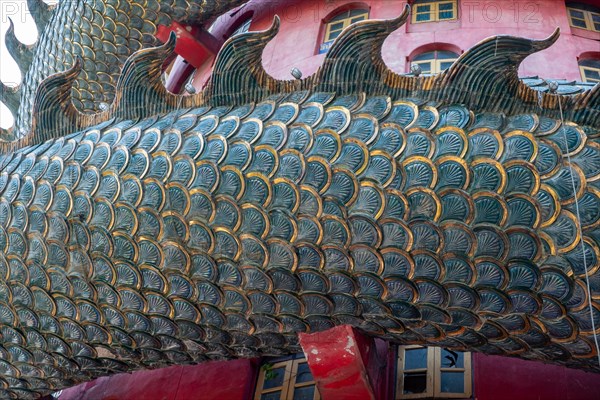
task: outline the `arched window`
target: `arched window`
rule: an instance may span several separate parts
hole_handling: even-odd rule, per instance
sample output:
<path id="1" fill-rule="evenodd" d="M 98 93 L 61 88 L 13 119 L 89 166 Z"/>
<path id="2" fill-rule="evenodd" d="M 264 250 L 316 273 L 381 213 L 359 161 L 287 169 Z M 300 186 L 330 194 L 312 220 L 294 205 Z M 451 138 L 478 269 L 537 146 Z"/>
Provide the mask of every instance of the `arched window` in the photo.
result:
<path id="1" fill-rule="evenodd" d="M 415 64 L 421 66 L 421 73 L 426 74 L 437 74 L 449 68 L 459 55 L 451 51 L 440 50 L 436 50 L 419 54 L 413 57 L 411 64 Z"/>
<path id="2" fill-rule="evenodd" d="M 334 40 L 338 37 L 343 30 L 350 25 L 357 22 L 368 19 L 369 15 L 369 10 L 364 8 L 356 8 L 343 11 L 337 14 L 328 21 L 325 26 L 325 32 L 323 37 L 323 41 L 320 47 L 319 53 L 326 53 L 329 49 Z"/>
<path id="3" fill-rule="evenodd" d="M 570 25 L 575 28 L 593 31 L 600 32 L 600 9 L 589 5 L 576 3 L 568 3 L 567 8 Z"/>
<path id="4" fill-rule="evenodd" d="M 600 83 L 600 59 L 587 59 L 579 61 L 579 66 L 583 82 L 594 83 Z"/>
<path id="5" fill-rule="evenodd" d="M 412 9 L 412 23 L 434 22 L 437 21 L 453 20 L 457 18 L 457 0 L 416 0 Z"/>

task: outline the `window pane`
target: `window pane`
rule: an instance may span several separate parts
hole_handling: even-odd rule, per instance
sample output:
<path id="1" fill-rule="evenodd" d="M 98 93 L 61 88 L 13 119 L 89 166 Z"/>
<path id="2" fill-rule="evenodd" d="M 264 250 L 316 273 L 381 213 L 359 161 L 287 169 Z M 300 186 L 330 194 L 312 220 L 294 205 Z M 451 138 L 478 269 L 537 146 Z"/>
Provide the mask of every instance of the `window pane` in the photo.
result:
<path id="1" fill-rule="evenodd" d="M 585 72 L 585 76 L 587 80 L 591 80 L 598 81 L 596 80 L 600 79 L 600 71 L 596 70 L 585 69 L 584 72 Z"/>
<path id="2" fill-rule="evenodd" d="M 265 379 L 263 389 L 264 390 L 272 388 L 281 387 L 283 384 L 285 372 L 285 366 L 280 368 L 273 369 L 265 374 Z M 268 375 L 268 380 L 267 378 Z"/>
<path id="3" fill-rule="evenodd" d="M 368 11 L 369 10 L 361 9 L 355 9 L 350 12 L 350 16 L 354 16 L 367 13 Z"/>
<path id="4" fill-rule="evenodd" d="M 584 13 L 581 11 L 579 11 L 571 9 L 569 11 L 571 16 L 580 19 L 584 19 Z"/>
<path id="5" fill-rule="evenodd" d="M 453 59 L 458 57 L 458 54 L 455 53 L 451 51 L 446 51 L 442 50 L 437 52 L 437 58 L 440 59 L 444 59 L 448 58 Z"/>
<path id="6" fill-rule="evenodd" d="M 300 363 L 298 366 L 296 379 L 296 383 L 300 383 L 311 382 L 314 380 L 308 365 L 307 363 Z"/>
<path id="7" fill-rule="evenodd" d="M 594 30 L 599 31 L 600 31 L 600 14 L 592 13 L 591 16 L 593 27 Z"/>
<path id="8" fill-rule="evenodd" d="M 451 351 L 451 350 L 442 349 L 441 356 L 441 368 L 464 368 L 464 353 L 460 352 Z"/>
<path id="9" fill-rule="evenodd" d="M 336 30 L 344 29 L 343 28 L 344 25 L 343 22 L 338 22 L 330 25 L 330 29 L 331 31 Z"/>
<path id="10" fill-rule="evenodd" d="M 419 22 L 429 21 L 431 18 L 430 14 L 428 13 L 424 13 L 426 14 L 418 14 L 416 17 L 416 21 Z"/>
<path id="11" fill-rule="evenodd" d="M 418 372 L 414 373 L 404 373 L 404 386 L 403 393 L 406 394 L 424 393 L 427 388 L 427 372 Z"/>
<path id="12" fill-rule="evenodd" d="M 586 24 L 585 20 L 573 19 L 571 19 L 572 23 L 572 25 L 576 27 L 580 27 L 585 29 L 586 28 Z"/>
<path id="13" fill-rule="evenodd" d="M 315 386 L 305 386 L 307 387 L 295 388 L 293 398 L 293 400 L 314 400 Z"/>
<path id="14" fill-rule="evenodd" d="M 277 391 L 279 392 L 274 392 L 266 394 L 262 394 L 261 396 L 261 400 L 280 400 L 281 396 L 281 392 Z"/>
<path id="15" fill-rule="evenodd" d="M 453 19 L 454 17 L 454 15 L 452 11 L 445 11 L 443 12 L 439 12 L 439 19 Z"/>
<path id="16" fill-rule="evenodd" d="M 420 54 L 416 56 L 415 56 L 413 60 L 415 61 L 428 60 L 433 60 L 435 57 L 435 52 L 428 52 Z"/>
<path id="17" fill-rule="evenodd" d="M 440 65 L 440 72 L 445 70 L 449 68 L 454 63 L 451 61 L 447 61 L 449 62 L 441 62 Z"/>
<path id="18" fill-rule="evenodd" d="M 441 372 L 441 392 L 448 393 L 464 393 L 464 372 Z"/>
<path id="19" fill-rule="evenodd" d="M 330 22 L 343 20 L 344 19 L 348 17 L 348 12 L 344 12 L 342 13 L 337 15 L 330 20 Z"/>
<path id="20" fill-rule="evenodd" d="M 425 74 L 429 74 L 432 71 L 431 64 L 430 62 L 421 62 L 419 63 L 415 63 L 413 64 L 419 65 L 421 69 L 421 73 Z"/>
<path id="21" fill-rule="evenodd" d="M 418 369 L 423 368 L 427 368 L 427 348 L 419 348 L 415 349 L 405 349 L 405 365 L 404 369 L 407 370 Z M 420 66 L 423 67 L 423 65 Z"/>
<path id="22" fill-rule="evenodd" d="M 587 59 L 579 62 L 579 64 L 580 66 L 589 67 L 596 69 L 600 69 L 600 60 L 592 59 Z"/>
<path id="23" fill-rule="evenodd" d="M 330 33 L 328 37 L 327 38 L 326 37 L 327 41 L 331 41 L 339 36 L 339 35 L 342 31 L 340 29 L 339 31 L 331 32 Z"/>
<path id="24" fill-rule="evenodd" d="M 431 10 L 431 5 L 417 5 L 415 9 L 415 10 L 417 13 L 421 13 L 430 12 Z"/>
<path id="25" fill-rule="evenodd" d="M 440 4 L 438 5 L 438 9 L 441 11 L 445 11 L 450 10 L 450 12 L 453 8 L 453 4 L 451 3 L 446 3 L 444 4 Z"/>
<path id="26" fill-rule="evenodd" d="M 365 20 L 365 16 L 361 16 L 359 17 L 358 17 L 351 19 L 351 24 L 364 20 Z"/>

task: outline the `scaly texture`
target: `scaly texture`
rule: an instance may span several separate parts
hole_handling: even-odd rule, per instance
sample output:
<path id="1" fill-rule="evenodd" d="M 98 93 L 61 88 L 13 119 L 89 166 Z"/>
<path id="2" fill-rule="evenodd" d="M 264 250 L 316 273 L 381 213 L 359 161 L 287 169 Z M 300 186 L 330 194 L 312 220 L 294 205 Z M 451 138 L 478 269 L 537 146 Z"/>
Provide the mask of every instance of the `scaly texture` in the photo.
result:
<path id="1" fill-rule="evenodd" d="M 299 351 L 296 333 L 321 331 L 337 324 L 351 324 L 372 335 L 402 343 L 418 343 L 540 360 L 597 371 L 580 244 L 584 242 L 592 290 L 594 317 L 599 319 L 600 255 L 598 251 L 600 146 L 576 125 L 524 115 L 509 118 L 489 113 L 474 115 L 460 105 L 437 107 L 362 95 L 338 97 L 330 93 L 301 91 L 252 105 L 184 110 L 139 122 L 129 121 L 101 126 L 4 156 L 0 163 L 0 246 L 0 309 L 2 396 L 25 398 L 109 373 L 213 359 L 280 354 Z M 573 170 L 582 209 L 583 238 L 578 234 L 570 174 Z M 561 157 L 569 151 L 573 165 Z"/>
<path id="2" fill-rule="evenodd" d="M 36 117 L 31 113 L 36 92 L 42 81 L 56 74 L 72 68 L 77 57 L 81 57 L 83 64 L 82 72 L 74 82 L 72 90 L 72 101 L 79 111 L 86 114 L 97 112 L 101 103 L 111 104 L 115 95 L 115 87 L 122 67 L 126 59 L 138 50 L 159 43 L 154 36 L 159 24 L 169 25 L 173 20 L 183 23 L 200 24 L 244 2 L 240 0 L 223 1 L 219 0 L 196 1 L 126 0 L 75 0 L 71 1 L 60 1 L 50 16 L 47 10 L 43 16 L 33 13 L 35 20 L 43 20 L 38 43 L 36 47 L 31 66 L 26 68 L 19 110 L 16 116 L 16 125 L 13 133 L 14 139 L 20 139 L 32 131 L 32 120 Z M 44 5 L 30 4 L 33 9 Z"/>
<path id="3" fill-rule="evenodd" d="M 346 29 L 336 40 L 318 73 L 301 81 L 279 81 L 267 75 L 260 62 L 260 53 L 278 29 L 278 18 L 269 30 L 239 35 L 227 41 L 216 62 L 217 69 L 203 93 L 184 97 L 167 93 L 160 81 L 161 67 L 176 45 L 173 35 L 163 46 L 138 51 L 127 60 L 116 82 L 113 102 L 106 111 L 83 118 L 70 99 L 71 89 L 86 61 L 75 58 L 72 67 L 43 81 L 34 99 L 34 136 L 0 158 L 0 397 L 29 398 L 110 373 L 214 359 L 285 354 L 299 351 L 296 333 L 317 331 L 348 323 L 371 335 L 401 343 L 411 343 L 521 357 L 599 372 L 593 335 L 600 332 L 600 161 L 598 87 L 578 96 L 539 95 L 517 80 L 518 64 L 528 55 L 552 45 L 559 32 L 541 41 L 502 36 L 483 41 L 465 54 L 446 72 L 434 77 L 409 77 L 392 73 L 381 60 L 380 49 L 385 37 L 407 19 L 406 13 L 392 21 L 363 21 Z"/>

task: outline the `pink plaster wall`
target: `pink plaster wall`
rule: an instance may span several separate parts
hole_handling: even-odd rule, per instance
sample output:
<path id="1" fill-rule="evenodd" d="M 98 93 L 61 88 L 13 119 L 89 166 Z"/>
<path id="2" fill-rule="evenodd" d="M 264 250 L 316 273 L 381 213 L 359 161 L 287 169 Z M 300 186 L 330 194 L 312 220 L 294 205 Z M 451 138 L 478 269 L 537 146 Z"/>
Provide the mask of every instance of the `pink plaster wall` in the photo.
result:
<path id="1" fill-rule="evenodd" d="M 474 400 L 596 400 L 600 398 L 600 374 L 571 369 L 563 367 L 513 358 L 494 356 L 488 356 L 477 353 L 472 353 L 472 360 L 474 387 Z"/>
<path id="2" fill-rule="evenodd" d="M 561 36 L 556 44 L 546 50 L 528 57 L 523 63 L 519 71 L 521 76 L 539 75 L 546 78 L 581 80 L 577 59 L 584 52 L 600 52 L 600 34 L 573 29 L 568 24 L 565 0 L 459 0 L 459 19 L 454 21 L 414 24 L 408 23 L 390 36 L 384 45 L 383 58 L 391 69 L 399 73 L 408 72 L 409 66 L 408 56 L 425 46 L 442 44 L 464 52 L 480 41 L 493 35 L 506 34 L 540 39 L 548 37 L 557 27 L 561 29 Z M 319 0 L 300 1 L 284 0 L 275 1 L 252 0 L 244 9 L 244 13 L 254 13 L 251 30 L 267 29 L 271 24 L 275 14 L 281 16 L 281 27 L 279 33 L 267 46 L 263 54 L 263 66 L 274 77 L 280 79 L 291 79 L 290 71 L 293 66 L 299 68 L 305 77 L 314 73 L 321 64 L 325 55 L 317 55 L 319 45 L 322 40 L 322 30 L 324 19 L 339 7 L 352 3 L 362 3 L 370 6 L 370 19 L 386 19 L 399 16 L 407 1 L 395 0 L 333 1 Z M 227 25 L 236 23 L 240 13 L 234 18 L 223 18 L 214 28 L 221 32 L 227 29 Z M 195 84 L 199 89 L 208 76 L 210 67 L 206 67 L 197 72 Z M 600 5 L 600 0 L 582 0 L 591 4 Z"/>
<path id="3" fill-rule="evenodd" d="M 67 389 L 59 396 L 59 400 L 125 400 L 129 399 L 158 400 L 214 400 L 218 399 L 237 400 L 244 400 L 251 399 L 254 389 L 258 364 L 257 360 L 239 359 L 241 360 L 208 362 L 197 365 L 175 366 L 155 370 L 137 371 L 131 374 L 120 374 L 101 378 Z"/>

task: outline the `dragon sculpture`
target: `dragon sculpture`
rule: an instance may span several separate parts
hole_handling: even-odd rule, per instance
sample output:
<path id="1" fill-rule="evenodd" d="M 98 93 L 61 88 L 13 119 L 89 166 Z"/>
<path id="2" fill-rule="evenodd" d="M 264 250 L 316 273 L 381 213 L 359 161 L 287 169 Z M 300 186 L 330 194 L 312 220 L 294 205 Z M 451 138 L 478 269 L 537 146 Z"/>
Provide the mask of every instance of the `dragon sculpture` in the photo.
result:
<path id="1" fill-rule="evenodd" d="M 4 131 L 0 166 L 0 398 L 34 398 L 105 374 L 208 360 L 300 352 L 296 333 L 320 331 L 341 324 L 353 325 L 367 334 L 399 343 L 415 343 L 537 360 L 600 372 L 594 338 L 600 325 L 600 87 L 572 96 L 534 91 L 519 80 L 516 69 L 525 57 L 554 43 L 559 31 L 542 41 L 501 35 L 485 40 L 462 55 L 448 70 L 436 76 L 402 76 L 390 70 L 380 57 L 383 40 L 407 20 L 408 9 L 395 20 L 363 21 L 350 26 L 336 39 L 319 71 L 307 78 L 281 82 L 267 75 L 261 64 L 261 51 L 280 27 L 277 17 L 269 30 L 232 36 L 220 50 L 210 82 L 200 94 L 184 96 L 168 93 L 160 80 L 164 64 L 175 48 L 174 35 L 164 44 L 155 43 L 156 25 L 172 21 L 200 24 L 242 3 L 238 1 L 77 0 L 60 2 L 53 10 L 38 0 L 29 1 L 41 33 L 37 47 L 17 43 L 11 27 L 7 36 L 9 50 L 22 68 L 25 79 L 19 90 L 1 86 L 0 98 L 17 115 L 14 128 Z"/>

